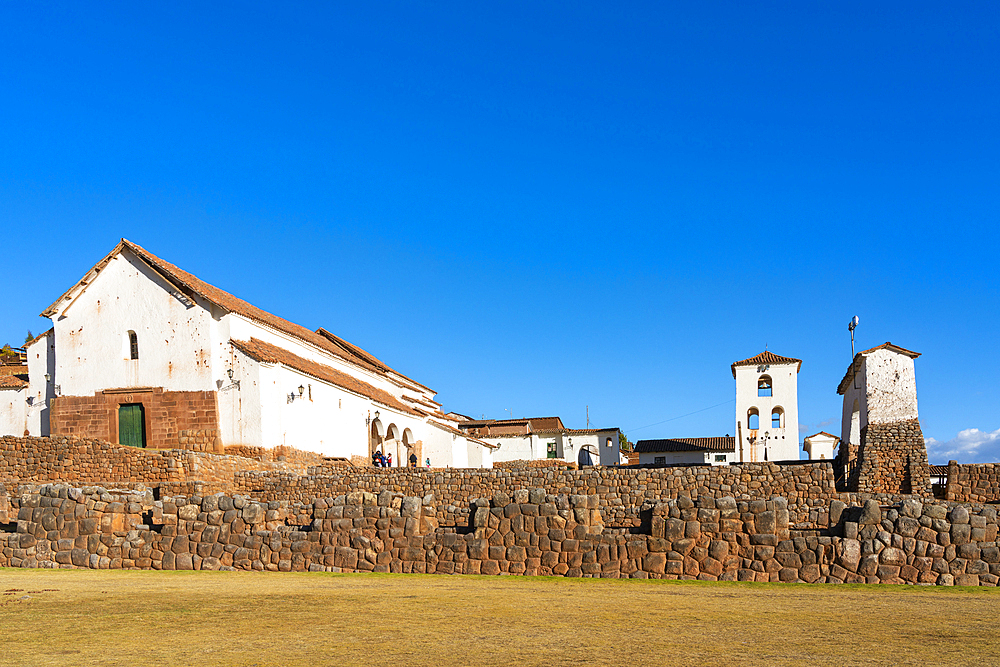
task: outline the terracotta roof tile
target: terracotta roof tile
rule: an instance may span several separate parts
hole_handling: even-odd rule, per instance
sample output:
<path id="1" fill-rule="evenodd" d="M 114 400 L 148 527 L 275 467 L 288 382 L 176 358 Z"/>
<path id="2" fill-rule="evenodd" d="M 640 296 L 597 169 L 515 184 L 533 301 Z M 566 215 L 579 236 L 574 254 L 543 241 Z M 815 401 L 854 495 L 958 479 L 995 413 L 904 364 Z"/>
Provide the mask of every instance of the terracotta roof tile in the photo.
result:
<path id="1" fill-rule="evenodd" d="M 609 431 L 618 431 L 621 429 L 615 428 L 606 428 L 602 429 L 565 429 L 565 432 L 569 434 L 592 434 L 601 433 Z"/>
<path id="2" fill-rule="evenodd" d="M 803 440 L 809 439 L 820 435 L 830 437 L 839 440 L 839 437 L 821 430 L 820 432 L 807 436 Z"/>
<path id="3" fill-rule="evenodd" d="M 25 343 L 24 347 L 25 349 L 36 342 L 54 332 L 54 326 L 48 330 L 34 337 Z"/>
<path id="4" fill-rule="evenodd" d="M 735 362 L 730 365 L 734 379 L 736 374 L 735 369 L 739 366 L 750 366 L 776 364 L 785 364 L 796 363 L 798 364 L 796 372 L 800 372 L 802 360 L 798 359 L 779 356 L 765 350 L 762 353 L 750 358 Z"/>
<path id="5" fill-rule="evenodd" d="M 730 436 L 724 437 L 693 438 L 642 440 L 635 443 L 634 452 L 643 453 L 668 452 L 735 452 L 735 438 Z"/>
<path id="6" fill-rule="evenodd" d="M 0 389 L 20 389 L 28 386 L 28 382 L 21 378 L 15 375 L 0 375 Z"/>
<path id="7" fill-rule="evenodd" d="M 409 414 L 418 414 L 415 410 L 405 405 L 389 393 L 333 368 L 301 357 L 291 352 L 252 337 L 250 341 L 230 340 L 231 344 L 252 358 L 265 363 L 279 363 L 319 379 L 366 397 L 381 404 Z"/>
<path id="8" fill-rule="evenodd" d="M 165 280 L 189 298 L 196 295 L 224 309 L 305 341 L 348 362 L 384 376 L 391 372 L 427 391 L 432 391 L 390 368 L 368 353 L 321 328 L 317 333 L 265 311 L 216 287 L 201 280 L 192 274 L 154 255 L 135 243 L 122 239 L 113 251 L 94 266 L 89 273 L 41 314 L 45 317 L 51 317 L 59 305 L 81 284 L 85 284 L 89 275 L 98 272 L 125 247 L 151 267 Z"/>

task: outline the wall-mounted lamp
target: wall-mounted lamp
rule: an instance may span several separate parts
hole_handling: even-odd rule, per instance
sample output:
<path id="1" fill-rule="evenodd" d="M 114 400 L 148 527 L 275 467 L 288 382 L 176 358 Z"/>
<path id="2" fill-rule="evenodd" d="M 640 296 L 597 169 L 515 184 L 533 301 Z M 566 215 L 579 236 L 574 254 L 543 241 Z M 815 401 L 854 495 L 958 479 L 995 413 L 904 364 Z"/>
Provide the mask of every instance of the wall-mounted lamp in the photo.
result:
<path id="1" fill-rule="evenodd" d="M 232 368 L 231 368 L 227 370 L 228 379 L 229 377 L 230 381 L 232 381 L 234 374 L 234 372 Z"/>
<path id="2" fill-rule="evenodd" d="M 51 380 L 51 375 L 48 373 L 47 372 L 44 376 L 46 383 L 49 383 Z"/>
<path id="3" fill-rule="evenodd" d="M 366 426 L 370 425 L 372 421 L 371 413 L 369 412 L 367 417 L 366 418 Z M 379 419 L 379 414 L 380 414 L 378 410 L 375 411 L 374 419 L 377 420 Z"/>
<path id="4" fill-rule="evenodd" d="M 301 385 L 297 389 L 297 396 L 294 391 L 289 394 L 287 398 L 287 403 L 293 403 L 297 398 L 299 399 L 303 398 L 303 395 L 305 391 L 305 387 Z"/>

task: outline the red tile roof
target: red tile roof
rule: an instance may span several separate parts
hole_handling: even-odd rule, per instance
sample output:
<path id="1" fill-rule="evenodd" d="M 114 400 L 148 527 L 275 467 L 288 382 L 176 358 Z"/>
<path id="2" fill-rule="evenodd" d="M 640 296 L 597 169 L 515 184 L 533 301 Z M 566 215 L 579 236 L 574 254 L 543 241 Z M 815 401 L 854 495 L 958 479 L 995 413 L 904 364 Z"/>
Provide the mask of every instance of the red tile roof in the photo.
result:
<path id="1" fill-rule="evenodd" d="M 25 349 L 36 342 L 54 332 L 54 327 L 34 337 L 25 343 L 24 347 Z"/>
<path id="2" fill-rule="evenodd" d="M 159 258 L 138 245 L 123 238 L 115 249 L 93 267 L 84 278 L 66 292 L 42 313 L 43 317 L 51 317 L 63 301 L 69 298 L 78 286 L 88 284 L 92 274 L 98 274 L 122 249 L 127 249 L 152 268 L 165 280 L 189 298 L 197 296 L 226 310 L 300 339 L 328 352 L 350 363 L 387 377 L 400 386 L 406 386 L 387 375 L 394 374 L 428 391 L 432 391 L 390 368 L 368 353 L 321 328 L 319 332 L 314 332 L 300 325 L 290 322 L 256 307 L 234 296 Z"/>
<path id="3" fill-rule="evenodd" d="M 801 368 L 802 360 L 798 359 L 779 356 L 765 350 L 765 351 L 753 357 L 735 362 L 730 365 L 734 379 L 736 374 L 735 369 L 739 366 L 751 366 L 777 364 L 789 364 L 794 363 L 799 364 L 795 372 L 799 372 Z"/>
<path id="4" fill-rule="evenodd" d="M 890 341 L 880 345 L 857 353 L 850 364 L 841 382 L 838 386 L 838 394 L 842 395 L 846 393 L 847 386 L 853 379 L 854 370 L 861 358 L 873 352 L 884 349 L 904 355 L 914 360 L 922 354 L 894 345 Z"/>
<path id="5" fill-rule="evenodd" d="M 637 441 L 633 452 L 642 453 L 675 452 L 735 452 L 735 438 L 730 436 L 724 437 L 692 438 L 646 440 Z"/>
<path id="6" fill-rule="evenodd" d="M 389 393 L 333 368 L 301 357 L 291 352 L 252 337 L 250 341 L 230 340 L 232 345 L 257 361 L 268 363 L 278 363 L 365 397 L 382 404 L 408 414 L 418 414 L 415 410 L 405 405 Z"/>
<path id="7" fill-rule="evenodd" d="M 13 375 L 0 375 L 0 389 L 20 389 L 28 386 L 28 382 L 17 376 Z"/>

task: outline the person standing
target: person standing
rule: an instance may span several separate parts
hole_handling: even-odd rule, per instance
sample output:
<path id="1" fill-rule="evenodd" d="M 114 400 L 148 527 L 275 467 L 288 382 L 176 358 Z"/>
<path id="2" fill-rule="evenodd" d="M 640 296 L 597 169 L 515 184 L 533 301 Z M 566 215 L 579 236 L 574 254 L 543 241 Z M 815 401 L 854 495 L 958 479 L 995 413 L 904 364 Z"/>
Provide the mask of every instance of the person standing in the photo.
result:
<path id="1" fill-rule="evenodd" d="M 392 454 L 388 453 L 386 457 L 386 467 L 392 467 Z"/>

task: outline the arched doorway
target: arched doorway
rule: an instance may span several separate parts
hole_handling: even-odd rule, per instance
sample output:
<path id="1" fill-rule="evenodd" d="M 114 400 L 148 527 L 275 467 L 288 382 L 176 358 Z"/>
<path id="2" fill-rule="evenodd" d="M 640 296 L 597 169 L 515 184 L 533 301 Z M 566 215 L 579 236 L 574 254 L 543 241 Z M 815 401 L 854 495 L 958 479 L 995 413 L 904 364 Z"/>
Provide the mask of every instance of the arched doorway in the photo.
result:
<path id="1" fill-rule="evenodd" d="M 412 432 L 409 428 L 404 429 L 402 437 L 403 451 L 405 458 L 399 463 L 408 467 L 420 467 L 421 453 L 418 449 L 417 445 L 414 440 Z"/>
<path id="2" fill-rule="evenodd" d="M 383 426 L 380 421 L 380 420 L 376 419 L 371 423 L 369 437 L 369 464 L 371 461 L 372 457 L 376 451 L 380 451 L 384 452 L 383 448 L 384 434 Z"/>
<path id="3" fill-rule="evenodd" d="M 581 446 L 578 456 L 578 464 L 581 466 L 592 466 L 600 461 L 599 453 L 594 445 L 589 444 Z"/>
<path id="4" fill-rule="evenodd" d="M 396 425 L 393 423 L 387 427 L 385 438 L 383 442 L 383 452 L 387 457 L 391 454 L 392 459 L 391 463 L 392 467 L 398 467 L 405 464 L 401 463 L 402 454 L 401 451 L 402 447 L 400 431 Z"/>

